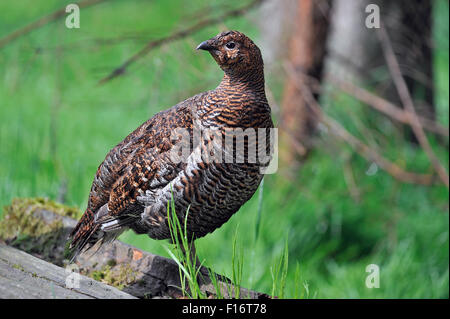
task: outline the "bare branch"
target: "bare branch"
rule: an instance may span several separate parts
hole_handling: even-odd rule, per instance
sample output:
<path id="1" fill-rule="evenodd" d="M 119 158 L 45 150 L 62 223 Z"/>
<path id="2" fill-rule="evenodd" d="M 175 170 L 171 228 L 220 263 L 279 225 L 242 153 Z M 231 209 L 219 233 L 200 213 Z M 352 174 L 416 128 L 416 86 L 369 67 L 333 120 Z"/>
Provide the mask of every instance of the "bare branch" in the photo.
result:
<path id="1" fill-rule="evenodd" d="M 302 84 L 304 83 L 298 80 L 297 75 L 293 70 L 292 65 L 285 64 L 284 67 L 288 75 L 297 83 L 299 90 L 302 90 L 302 96 L 306 99 L 311 111 L 315 113 L 322 123 L 338 137 L 347 143 L 359 154 L 369 161 L 373 161 L 382 169 L 395 178 L 403 182 L 426 185 L 430 185 L 434 183 L 434 179 L 433 175 L 427 174 L 415 173 L 406 171 L 394 163 L 380 155 L 378 152 L 368 146 L 349 132 L 341 125 L 339 123 L 322 112 L 320 105 L 318 104 L 309 88 Z"/>
<path id="2" fill-rule="evenodd" d="M 350 145 L 355 151 L 368 160 L 376 163 L 381 168 L 397 179 L 403 182 L 426 185 L 432 185 L 435 179 L 433 175 L 427 174 L 414 173 L 406 171 L 394 163 L 380 155 L 380 154 L 347 131 L 346 129 L 333 119 L 323 114 L 322 117 L 322 122 L 339 137 Z"/>
<path id="3" fill-rule="evenodd" d="M 346 156 L 345 161 L 343 165 L 343 174 L 347 187 L 352 198 L 356 203 L 359 203 L 361 199 L 361 192 L 357 185 L 357 184 L 354 177 L 353 170 L 350 163 L 350 156 Z"/>
<path id="4" fill-rule="evenodd" d="M 402 74 L 396 57 L 393 51 L 391 42 L 385 28 L 382 26 L 377 32 L 385 58 L 400 98 L 404 107 L 410 114 L 410 121 L 412 129 L 418 140 L 421 146 L 425 152 L 442 182 L 449 188 L 449 177 L 446 170 L 434 153 L 424 131 L 423 130 L 422 125 L 416 113 L 414 104 L 407 86 Z"/>
<path id="5" fill-rule="evenodd" d="M 43 17 L 23 27 L 18 29 L 15 31 L 0 39 L 0 48 L 4 47 L 7 44 L 18 38 L 35 30 L 62 17 L 66 15 L 65 6 L 64 7 L 54 12 L 49 15 Z M 86 0 L 74 3 L 81 9 L 90 6 L 91 6 L 102 2 L 106 0 Z"/>
<path id="6" fill-rule="evenodd" d="M 118 67 L 113 70 L 110 74 L 99 81 L 98 84 L 101 85 L 123 74 L 130 65 L 146 55 L 152 50 L 164 44 L 184 38 L 208 26 L 218 23 L 227 18 L 239 16 L 245 14 L 248 10 L 264 1 L 265 0 L 254 0 L 242 7 L 237 9 L 231 10 L 219 16 L 202 20 L 195 24 L 185 29 L 173 33 L 167 36 L 150 42 L 144 47 L 124 62 Z"/>
<path id="7" fill-rule="evenodd" d="M 408 111 L 400 108 L 379 96 L 376 95 L 365 89 L 355 85 L 350 82 L 341 80 L 328 73 L 327 80 L 341 90 L 370 106 L 382 113 L 401 123 L 407 124 L 412 126 L 412 121 L 413 115 Z M 437 134 L 448 137 L 449 135 L 448 129 L 430 119 L 418 116 L 420 122 L 424 129 Z"/>

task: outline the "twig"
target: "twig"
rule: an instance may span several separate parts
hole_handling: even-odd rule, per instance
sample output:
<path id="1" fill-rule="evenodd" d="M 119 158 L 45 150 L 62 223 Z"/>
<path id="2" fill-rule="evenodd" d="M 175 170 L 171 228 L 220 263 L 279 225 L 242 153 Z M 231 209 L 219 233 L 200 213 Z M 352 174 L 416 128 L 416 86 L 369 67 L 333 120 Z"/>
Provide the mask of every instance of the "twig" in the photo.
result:
<path id="1" fill-rule="evenodd" d="M 433 175 L 408 172 L 389 160 L 385 158 L 350 133 L 335 120 L 323 114 L 321 119 L 323 123 L 339 137 L 349 144 L 355 151 L 368 160 L 376 163 L 381 168 L 397 179 L 403 182 L 427 185 L 433 184 L 434 180 Z"/>
<path id="2" fill-rule="evenodd" d="M 330 52 L 329 57 L 339 63 L 350 68 L 359 75 L 369 79 L 371 81 L 375 81 L 379 80 L 370 72 L 370 70 L 365 67 L 358 64 L 350 57 L 345 56 L 336 50 L 330 49 L 329 52 Z M 429 88 L 434 88 L 434 84 L 433 84 L 431 79 L 424 74 L 417 70 L 413 69 L 409 66 L 405 65 L 401 65 L 404 74 L 407 75 L 418 82 Z"/>
<path id="3" fill-rule="evenodd" d="M 388 67 L 390 71 L 401 101 L 406 110 L 410 112 L 410 121 L 412 129 L 419 143 L 427 155 L 432 165 L 440 178 L 447 188 L 449 188 L 449 177 L 445 168 L 439 161 L 432 149 L 415 110 L 415 107 L 408 88 L 402 74 L 396 57 L 393 51 L 389 37 L 383 26 L 377 31 L 377 33 Z"/>
<path id="4" fill-rule="evenodd" d="M 49 15 L 43 17 L 23 27 L 18 29 L 15 31 L 0 39 L 0 48 L 11 42 L 16 39 L 37 29 L 66 15 L 66 10 L 65 12 L 66 5 L 62 8 L 57 10 Z M 80 9 L 86 7 L 94 5 L 106 0 L 85 0 L 81 1 L 75 3 Z"/>
<path id="5" fill-rule="evenodd" d="M 380 154 L 355 137 L 336 121 L 323 113 L 318 103 L 315 99 L 309 88 L 303 85 L 302 81 L 298 80 L 297 75 L 293 70 L 292 65 L 285 64 L 284 67 L 289 76 L 291 77 L 298 86 L 298 89 L 302 91 L 302 96 L 306 99 L 311 111 L 315 113 L 323 124 L 329 128 L 335 135 L 349 144 L 355 151 L 368 160 L 376 163 L 381 168 L 397 179 L 403 182 L 426 185 L 431 185 L 434 181 L 433 175 L 416 173 L 406 171 L 394 163 L 380 155 Z"/>
<path id="6" fill-rule="evenodd" d="M 113 70 L 110 74 L 99 81 L 98 84 L 101 85 L 123 74 L 128 67 L 139 59 L 146 55 L 152 50 L 166 43 L 184 38 L 210 25 L 218 23 L 222 20 L 241 15 L 247 12 L 248 10 L 265 0 L 253 0 L 248 4 L 240 8 L 228 11 L 217 17 L 205 19 L 185 29 L 173 33 L 165 37 L 151 41 L 144 47 L 124 62 L 118 67 Z"/>
<path id="7" fill-rule="evenodd" d="M 326 77 L 332 84 L 341 90 L 372 107 L 378 111 L 387 115 L 393 119 L 404 124 L 413 125 L 413 114 L 407 110 L 401 109 L 390 102 L 378 96 L 363 88 L 357 86 L 350 82 L 341 80 L 330 74 Z M 420 122 L 425 130 L 448 137 L 449 135 L 448 129 L 432 120 L 418 116 Z"/>
<path id="8" fill-rule="evenodd" d="M 353 200 L 357 203 L 359 203 L 361 199 L 361 193 L 359 189 L 355 180 L 352 168 L 350 164 L 350 156 L 346 156 L 343 166 L 343 173 L 346 184 L 350 194 Z"/>

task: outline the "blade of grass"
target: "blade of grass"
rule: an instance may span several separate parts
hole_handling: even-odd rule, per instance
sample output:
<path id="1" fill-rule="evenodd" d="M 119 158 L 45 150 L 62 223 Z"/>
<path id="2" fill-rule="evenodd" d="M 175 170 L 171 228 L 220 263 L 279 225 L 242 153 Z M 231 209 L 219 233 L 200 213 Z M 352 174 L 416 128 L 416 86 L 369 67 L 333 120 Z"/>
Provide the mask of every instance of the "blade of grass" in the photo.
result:
<path id="1" fill-rule="evenodd" d="M 262 211 L 263 195 L 264 182 L 264 178 L 263 178 L 260 184 L 259 188 L 258 197 L 258 201 L 257 216 L 255 224 L 255 242 L 256 244 L 259 234 L 259 232 L 261 220 Z"/>

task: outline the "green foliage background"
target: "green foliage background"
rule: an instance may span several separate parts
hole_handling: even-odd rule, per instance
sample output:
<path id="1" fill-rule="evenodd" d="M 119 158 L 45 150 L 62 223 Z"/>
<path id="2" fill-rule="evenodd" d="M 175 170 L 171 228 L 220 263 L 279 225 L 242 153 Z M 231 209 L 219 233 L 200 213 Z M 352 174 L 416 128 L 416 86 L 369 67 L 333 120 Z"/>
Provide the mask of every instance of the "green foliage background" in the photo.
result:
<path id="1" fill-rule="evenodd" d="M 223 24 L 210 26 L 185 39 L 162 46 L 130 67 L 125 75 L 102 86 L 96 86 L 97 82 L 152 39 L 158 38 L 229 9 L 241 6 L 241 1 L 176 1 L 114 0 L 81 10 L 81 28 L 70 30 L 59 20 L 16 40 L 0 50 L 0 205 L 8 205 L 14 197 L 42 196 L 56 199 L 66 185 L 65 203 L 84 209 L 94 174 L 107 152 L 139 125 L 157 112 L 199 92 L 215 87 L 223 74 L 208 54 L 193 50 L 197 44 L 226 28 L 241 30 L 258 42 L 257 14 L 253 11 L 243 17 L 226 20 Z M 258 193 L 223 227 L 197 242 L 198 255 L 219 273 L 231 275 L 232 237 L 238 227 L 237 243 L 243 250 L 244 265 L 242 286 L 270 293 L 272 286 L 271 269 L 281 257 L 287 238 L 289 258 L 285 297 L 352 298 L 449 298 L 449 241 L 448 190 L 443 186 L 426 187 L 400 183 L 381 170 L 367 175 L 370 164 L 324 132 L 319 138 L 318 146 L 298 174 L 288 179 L 283 173 L 266 176 L 263 192 L 261 218 L 258 239 L 255 226 L 258 210 Z M 324 109 L 360 138 L 362 125 L 377 129 L 377 138 L 383 146 L 385 156 L 410 170 L 429 171 L 429 162 L 421 150 L 405 144 L 391 123 L 347 96 L 336 93 L 323 101 Z M 448 127 L 449 92 L 448 1 L 437 1 L 434 16 L 434 57 L 438 120 Z M 0 1 L 0 37 L 70 2 L 56 0 Z M 168 256 L 161 243 L 129 232 L 120 239 L 151 252 Z M 381 266 L 380 289 L 369 289 L 365 286 L 366 266 L 373 263 Z M 344 173 L 345 165 L 351 166 L 360 194 L 359 202 L 350 196 Z M 267 74 L 268 84 L 277 99 L 281 96 L 282 79 Z M 430 137 L 438 155 L 448 168 L 448 150 Z"/>

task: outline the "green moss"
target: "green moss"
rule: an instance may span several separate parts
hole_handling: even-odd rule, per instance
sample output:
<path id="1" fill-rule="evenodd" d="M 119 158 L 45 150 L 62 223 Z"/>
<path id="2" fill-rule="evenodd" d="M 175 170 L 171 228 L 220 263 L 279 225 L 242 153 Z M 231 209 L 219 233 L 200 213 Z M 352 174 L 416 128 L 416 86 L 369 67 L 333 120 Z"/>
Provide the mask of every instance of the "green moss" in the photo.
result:
<path id="1" fill-rule="evenodd" d="M 115 259 L 110 259 L 107 263 L 108 266 L 113 267 L 117 265 L 117 263 Z"/>
<path id="2" fill-rule="evenodd" d="M 37 253 L 42 259 L 50 261 L 58 265 L 62 264 L 62 260 L 66 257 L 59 247 L 64 247 L 64 242 L 67 236 L 64 232 L 62 220 L 58 218 L 51 222 L 46 221 L 41 218 L 36 213 L 40 211 L 50 211 L 58 215 L 74 218 L 79 214 L 79 210 L 75 208 L 69 207 L 44 198 L 15 198 L 10 205 L 4 207 L 4 212 L 3 217 L 0 221 L 0 239 L 13 246 L 30 253 Z"/>
<path id="3" fill-rule="evenodd" d="M 97 281 L 103 281 L 106 275 L 110 270 L 110 267 L 106 266 L 100 270 L 92 271 L 93 272 L 86 274 L 90 277 Z"/>
<path id="4" fill-rule="evenodd" d="M 77 208 L 69 207 L 44 198 L 17 198 L 12 201 L 11 205 L 5 206 L 3 217 L 0 221 L 0 238 L 4 240 L 28 236 L 41 236 L 62 227 L 61 221 L 57 220 L 49 224 L 34 216 L 34 212 L 41 210 L 46 210 L 51 211 L 59 215 L 74 218 L 80 213 Z"/>
<path id="5" fill-rule="evenodd" d="M 107 284 L 115 287 L 121 289 L 132 284 L 136 281 L 136 273 L 129 264 L 123 265 L 116 265 L 112 266 L 108 264 L 98 270 L 96 270 L 86 274 L 88 276 L 96 280 Z"/>
<path id="6" fill-rule="evenodd" d="M 23 271 L 26 269 L 22 268 L 24 267 L 18 264 L 13 264 L 12 267 L 19 270 Z"/>

